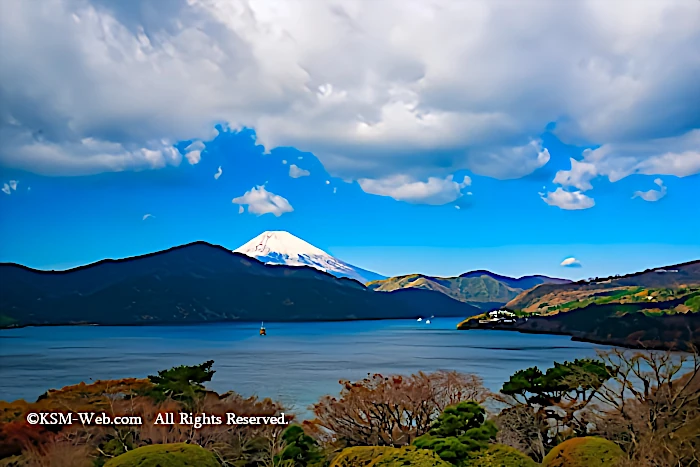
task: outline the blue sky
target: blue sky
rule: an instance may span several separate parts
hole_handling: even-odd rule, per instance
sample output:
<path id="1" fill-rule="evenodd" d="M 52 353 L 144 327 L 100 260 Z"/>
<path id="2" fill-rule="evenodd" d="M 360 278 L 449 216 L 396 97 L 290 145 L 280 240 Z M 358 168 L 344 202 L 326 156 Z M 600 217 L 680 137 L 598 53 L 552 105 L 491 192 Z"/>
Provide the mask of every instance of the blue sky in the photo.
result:
<path id="1" fill-rule="evenodd" d="M 626 273 L 700 258 L 700 86 L 700 3 L 677 0 L 658 2 L 584 0 L 565 4 L 557 0 L 531 0 L 515 8 L 510 0 L 369 2 L 360 9 L 354 0 L 320 4 L 317 0 L 211 2 L 204 0 L 47 0 L 51 7 L 39 8 L 24 0 L 5 0 L 0 27 L 0 260 L 43 269 L 64 269 L 104 259 L 135 256 L 198 240 L 235 248 L 266 230 L 285 230 L 354 265 L 388 275 L 415 273 L 450 276 L 478 268 L 509 275 L 544 274 L 575 279 Z"/>
<path id="2" fill-rule="evenodd" d="M 510 275 L 543 274 L 574 278 L 623 273 L 700 258 L 700 216 L 696 216 L 700 177 L 662 177 L 670 193 L 655 203 L 630 196 L 635 190 L 655 187 L 652 176 L 633 176 L 615 183 L 596 180 L 596 206 L 583 210 L 566 210 L 546 204 L 538 194 L 568 158 L 581 149 L 564 146 L 553 135 L 543 135 L 552 157 L 546 165 L 525 178 L 503 181 L 459 171 L 457 178 L 468 174 L 473 181 L 456 201 L 437 206 L 411 203 L 364 192 L 356 182 L 347 182 L 329 175 L 315 156 L 292 148 L 278 148 L 265 155 L 264 148 L 256 143 L 254 130 L 224 131 L 205 145 L 199 164 L 136 172 L 111 173 L 78 177 L 47 177 L 3 168 L 1 180 L 19 180 L 16 189 L 0 198 L 5 223 L 0 235 L 0 260 L 43 269 L 62 269 L 107 258 L 119 258 L 142 254 L 201 239 L 233 249 L 265 230 L 286 230 L 348 262 L 389 276 L 417 272 L 446 276 L 483 268 Z M 294 210 L 280 215 L 241 213 L 231 200 L 262 184 L 267 191 L 284 197 Z M 567 257 L 576 257 L 583 267 L 566 268 L 559 265 Z M 292 163 L 310 174 L 295 179 L 289 176 Z M 214 179 L 220 166 L 223 174 Z"/>

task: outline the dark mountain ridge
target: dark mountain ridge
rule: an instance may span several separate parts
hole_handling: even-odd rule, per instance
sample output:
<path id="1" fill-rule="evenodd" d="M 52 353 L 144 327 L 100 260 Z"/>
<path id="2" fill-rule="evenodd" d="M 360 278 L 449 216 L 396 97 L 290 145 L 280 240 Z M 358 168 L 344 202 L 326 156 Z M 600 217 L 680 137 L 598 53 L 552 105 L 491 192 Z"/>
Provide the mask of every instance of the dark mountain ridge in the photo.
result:
<path id="1" fill-rule="evenodd" d="M 87 323 L 102 324 L 144 324 L 219 321 L 283 321 L 410 318 L 430 313 L 436 316 L 467 316 L 477 314 L 478 309 L 435 292 L 426 290 L 404 290 L 385 294 L 375 293 L 353 279 L 342 278 L 305 266 L 266 265 L 254 259 L 205 242 L 195 242 L 162 251 L 125 259 L 109 259 L 63 271 L 42 271 L 15 264 L 0 264 L 0 325 L 9 326 Z"/>

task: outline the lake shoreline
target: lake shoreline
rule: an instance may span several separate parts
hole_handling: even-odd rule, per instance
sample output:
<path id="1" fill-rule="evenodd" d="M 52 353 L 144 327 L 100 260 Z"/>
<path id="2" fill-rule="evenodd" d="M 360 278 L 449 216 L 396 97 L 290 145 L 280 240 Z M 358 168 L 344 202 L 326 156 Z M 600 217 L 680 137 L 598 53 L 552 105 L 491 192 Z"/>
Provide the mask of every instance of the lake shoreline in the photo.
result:
<path id="1" fill-rule="evenodd" d="M 330 323 L 357 322 L 396 321 L 416 320 L 420 317 L 415 317 L 393 318 L 361 318 L 355 319 L 351 318 L 327 319 L 320 320 L 316 319 L 272 320 L 214 320 L 208 321 L 152 322 L 116 323 L 91 323 L 87 322 L 65 323 L 25 324 L 20 325 L 0 326 L 0 331 L 14 329 L 57 327 L 142 327 L 155 326 L 160 327 L 169 326 L 188 326 L 214 324 L 229 324 L 242 323 L 249 324 L 261 322 L 290 324 L 295 323 Z M 438 316 L 430 319 L 464 319 L 464 315 L 457 315 L 455 316 Z"/>
<path id="2" fill-rule="evenodd" d="M 458 331 L 465 331 L 475 330 L 486 331 L 502 331 L 515 332 L 523 334 L 563 336 L 570 337 L 572 341 L 625 348 L 632 350 L 645 350 L 670 351 L 684 353 L 688 353 L 688 350 L 682 349 L 676 349 L 666 344 L 650 344 L 639 342 L 635 344 L 626 341 L 611 339 L 596 338 L 580 335 L 576 335 L 566 331 L 542 330 L 515 328 L 511 326 L 487 325 L 489 326 L 473 325 L 470 327 L 458 327 Z"/>

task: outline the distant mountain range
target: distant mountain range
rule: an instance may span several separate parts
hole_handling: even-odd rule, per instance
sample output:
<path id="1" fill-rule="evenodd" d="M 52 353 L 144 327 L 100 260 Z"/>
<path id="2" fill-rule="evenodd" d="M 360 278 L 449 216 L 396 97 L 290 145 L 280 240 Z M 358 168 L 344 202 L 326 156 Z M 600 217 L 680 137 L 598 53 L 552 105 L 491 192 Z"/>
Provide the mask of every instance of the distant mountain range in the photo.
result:
<path id="1" fill-rule="evenodd" d="M 389 292 L 398 290 L 415 289 L 431 290 L 442 293 L 454 299 L 488 310 L 502 306 L 526 290 L 541 284 L 566 284 L 572 282 L 568 280 L 536 275 L 513 278 L 496 274 L 483 270 L 478 270 L 465 273 L 457 277 L 436 277 L 417 274 L 393 277 L 368 283 L 368 288 L 376 291 Z"/>
<path id="2" fill-rule="evenodd" d="M 276 264 L 292 266 L 308 266 L 331 274 L 337 277 L 344 277 L 351 278 L 363 283 L 387 278 L 385 276 L 351 265 L 333 256 L 286 231 L 266 231 L 238 248 L 234 252 L 244 254 L 267 264 Z"/>
<path id="3" fill-rule="evenodd" d="M 700 285 L 700 260 L 686 263 L 647 270 L 622 276 L 616 276 L 586 281 L 571 282 L 562 284 L 545 284 L 521 293 L 505 305 L 511 309 L 520 309 L 534 311 L 542 307 L 542 303 L 547 303 L 550 307 L 575 300 L 579 301 L 591 295 L 617 289 L 623 289 L 631 287 L 640 287 L 646 289 L 677 289 L 689 286 Z"/>
<path id="4" fill-rule="evenodd" d="M 689 345 L 700 346 L 700 260 L 666 267 L 651 269 L 639 273 L 565 284 L 544 283 L 521 293 L 503 306 L 514 313 L 517 318 L 514 323 L 485 315 L 471 317 L 458 325 L 459 329 L 501 329 L 525 332 L 563 334 L 590 341 L 623 346 L 680 350 L 688 349 Z"/>
<path id="5" fill-rule="evenodd" d="M 431 290 L 409 289 L 386 293 L 374 292 L 355 280 L 336 277 L 313 267 L 264 264 L 248 256 L 202 242 L 197 242 L 164 251 L 122 260 L 107 260 L 66 271 L 40 271 L 13 264 L 0 264 L 0 326 L 44 325 L 89 323 L 98 324 L 152 324 L 230 321 L 284 321 L 413 318 L 430 314 L 440 317 L 463 317 L 481 313 L 478 308 Z M 319 256 L 311 256 L 308 249 L 296 255 L 297 261 L 318 261 Z M 343 263 L 326 263 L 336 268 L 351 267 Z M 290 261 L 294 256 L 294 251 L 282 250 Z M 264 248 L 263 253 L 273 252 Z"/>

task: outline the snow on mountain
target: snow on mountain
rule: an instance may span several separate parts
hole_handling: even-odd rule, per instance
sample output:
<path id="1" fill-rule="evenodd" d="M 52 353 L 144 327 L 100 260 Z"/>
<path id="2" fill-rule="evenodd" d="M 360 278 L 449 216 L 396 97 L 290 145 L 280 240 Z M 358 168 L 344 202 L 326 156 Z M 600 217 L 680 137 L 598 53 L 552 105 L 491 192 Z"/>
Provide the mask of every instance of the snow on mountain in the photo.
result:
<path id="1" fill-rule="evenodd" d="M 330 255 L 324 251 L 285 231 L 266 231 L 233 251 L 255 258 L 267 264 L 282 264 L 292 266 L 310 266 L 336 276 L 352 278 L 364 283 L 375 280 L 385 279 L 386 277 L 351 265 Z"/>

